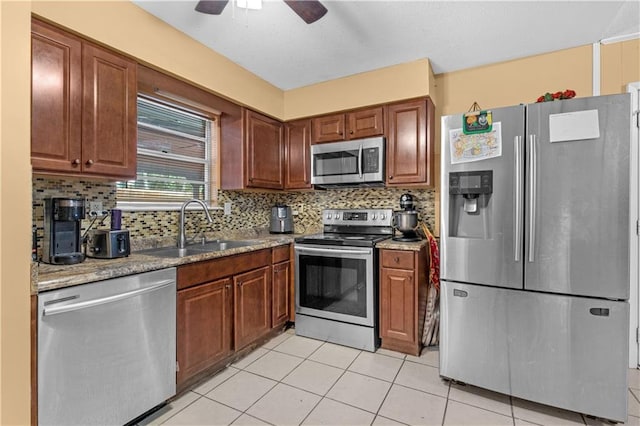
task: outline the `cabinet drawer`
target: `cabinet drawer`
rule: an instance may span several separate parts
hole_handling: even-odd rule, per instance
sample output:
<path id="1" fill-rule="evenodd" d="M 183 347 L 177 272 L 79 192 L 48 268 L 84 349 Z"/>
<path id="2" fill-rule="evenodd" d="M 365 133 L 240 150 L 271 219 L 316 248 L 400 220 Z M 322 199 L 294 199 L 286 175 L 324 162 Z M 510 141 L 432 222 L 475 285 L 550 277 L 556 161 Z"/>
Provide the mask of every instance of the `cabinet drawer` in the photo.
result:
<path id="1" fill-rule="evenodd" d="M 414 269 L 414 251 L 390 250 L 382 250 L 381 259 L 382 267 L 401 269 Z"/>
<path id="2" fill-rule="evenodd" d="M 181 289 L 202 283 L 211 281 L 270 265 L 271 263 L 271 249 L 264 249 L 262 250 L 249 252 L 181 266 L 177 269 L 177 288 Z"/>
<path id="3" fill-rule="evenodd" d="M 283 246 L 279 246 L 272 249 L 272 263 L 274 264 L 289 260 L 290 256 L 290 247 L 289 245 L 285 245 Z"/>

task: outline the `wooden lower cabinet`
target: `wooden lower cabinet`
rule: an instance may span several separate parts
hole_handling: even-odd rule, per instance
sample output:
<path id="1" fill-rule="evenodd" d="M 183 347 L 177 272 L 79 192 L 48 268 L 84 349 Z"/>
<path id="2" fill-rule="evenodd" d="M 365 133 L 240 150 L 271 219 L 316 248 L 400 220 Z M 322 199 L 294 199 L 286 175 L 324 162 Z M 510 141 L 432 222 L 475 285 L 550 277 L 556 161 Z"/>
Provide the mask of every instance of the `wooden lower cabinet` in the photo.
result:
<path id="1" fill-rule="evenodd" d="M 177 382 L 178 387 L 188 379 L 228 356 L 232 353 L 233 347 L 233 283 L 231 278 L 227 278 L 178 291 L 177 296 L 177 359 L 178 363 Z"/>
<path id="2" fill-rule="evenodd" d="M 280 326 L 286 323 L 289 317 L 289 292 L 291 269 L 291 263 L 288 261 L 273 265 L 272 270 L 272 328 Z"/>
<path id="3" fill-rule="evenodd" d="M 257 339 L 267 332 L 271 329 L 271 266 L 245 273 L 234 277 L 235 305 L 235 346 L 236 350 L 240 349 Z"/>
<path id="4" fill-rule="evenodd" d="M 179 393 L 206 376 L 211 374 L 252 350 L 253 346 L 259 345 L 282 330 L 288 319 L 289 311 L 288 307 L 291 281 L 291 245 L 284 245 L 269 249 L 265 249 L 179 266 L 177 272 L 177 359 L 178 363 L 177 388 Z"/>
<path id="5" fill-rule="evenodd" d="M 428 277 L 428 257 L 425 246 L 419 251 L 407 251 L 382 249 L 380 255 L 380 327 L 381 347 L 418 356 L 422 348 L 421 338 L 425 320 Z"/>

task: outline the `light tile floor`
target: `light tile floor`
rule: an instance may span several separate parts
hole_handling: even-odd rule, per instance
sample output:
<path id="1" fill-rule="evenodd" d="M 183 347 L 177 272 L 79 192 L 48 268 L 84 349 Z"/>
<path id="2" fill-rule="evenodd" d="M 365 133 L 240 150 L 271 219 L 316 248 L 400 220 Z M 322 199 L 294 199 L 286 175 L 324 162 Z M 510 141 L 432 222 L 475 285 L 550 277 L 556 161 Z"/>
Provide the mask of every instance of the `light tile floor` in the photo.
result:
<path id="1" fill-rule="evenodd" d="M 608 423 L 579 414 L 537 404 L 474 387 L 448 383 L 438 377 L 438 349 L 426 348 L 419 358 L 381 349 L 372 353 L 296 336 L 293 330 L 288 330 L 263 346 L 211 378 L 202 382 L 163 408 L 144 419 L 139 425 L 336 425 L 561 425 L 569 424 L 603 425 Z M 640 426 L 640 370 L 629 370 L 629 425 Z"/>

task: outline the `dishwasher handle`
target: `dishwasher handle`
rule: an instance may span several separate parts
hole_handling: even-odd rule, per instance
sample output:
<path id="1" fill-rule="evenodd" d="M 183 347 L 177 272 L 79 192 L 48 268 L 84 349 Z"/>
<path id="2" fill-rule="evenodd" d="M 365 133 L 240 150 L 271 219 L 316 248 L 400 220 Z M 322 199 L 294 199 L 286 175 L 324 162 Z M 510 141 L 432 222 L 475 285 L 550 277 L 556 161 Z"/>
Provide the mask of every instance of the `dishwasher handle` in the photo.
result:
<path id="1" fill-rule="evenodd" d="M 152 286 L 106 297 L 84 301 L 57 307 L 45 308 L 43 311 L 43 316 L 48 316 L 71 312 L 96 306 L 115 302 L 140 295 L 158 290 L 167 287 L 175 282 L 175 280 L 164 280 Z"/>

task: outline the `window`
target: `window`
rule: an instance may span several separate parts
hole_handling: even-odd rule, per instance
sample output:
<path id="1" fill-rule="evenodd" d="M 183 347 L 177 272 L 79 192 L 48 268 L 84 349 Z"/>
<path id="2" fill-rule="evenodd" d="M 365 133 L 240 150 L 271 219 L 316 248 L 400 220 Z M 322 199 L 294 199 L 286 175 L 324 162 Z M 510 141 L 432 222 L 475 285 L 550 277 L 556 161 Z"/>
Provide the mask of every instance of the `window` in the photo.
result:
<path id="1" fill-rule="evenodd" d="M 137 180 L 116 183 L 118 207 L 145 208 L 169 207 L 190 198 L 196 198 L 211 202 L 216 200 L 215 182 L 217 127 L 217 117 L 202 115 L 139 95 L 138 104 Z"/>

